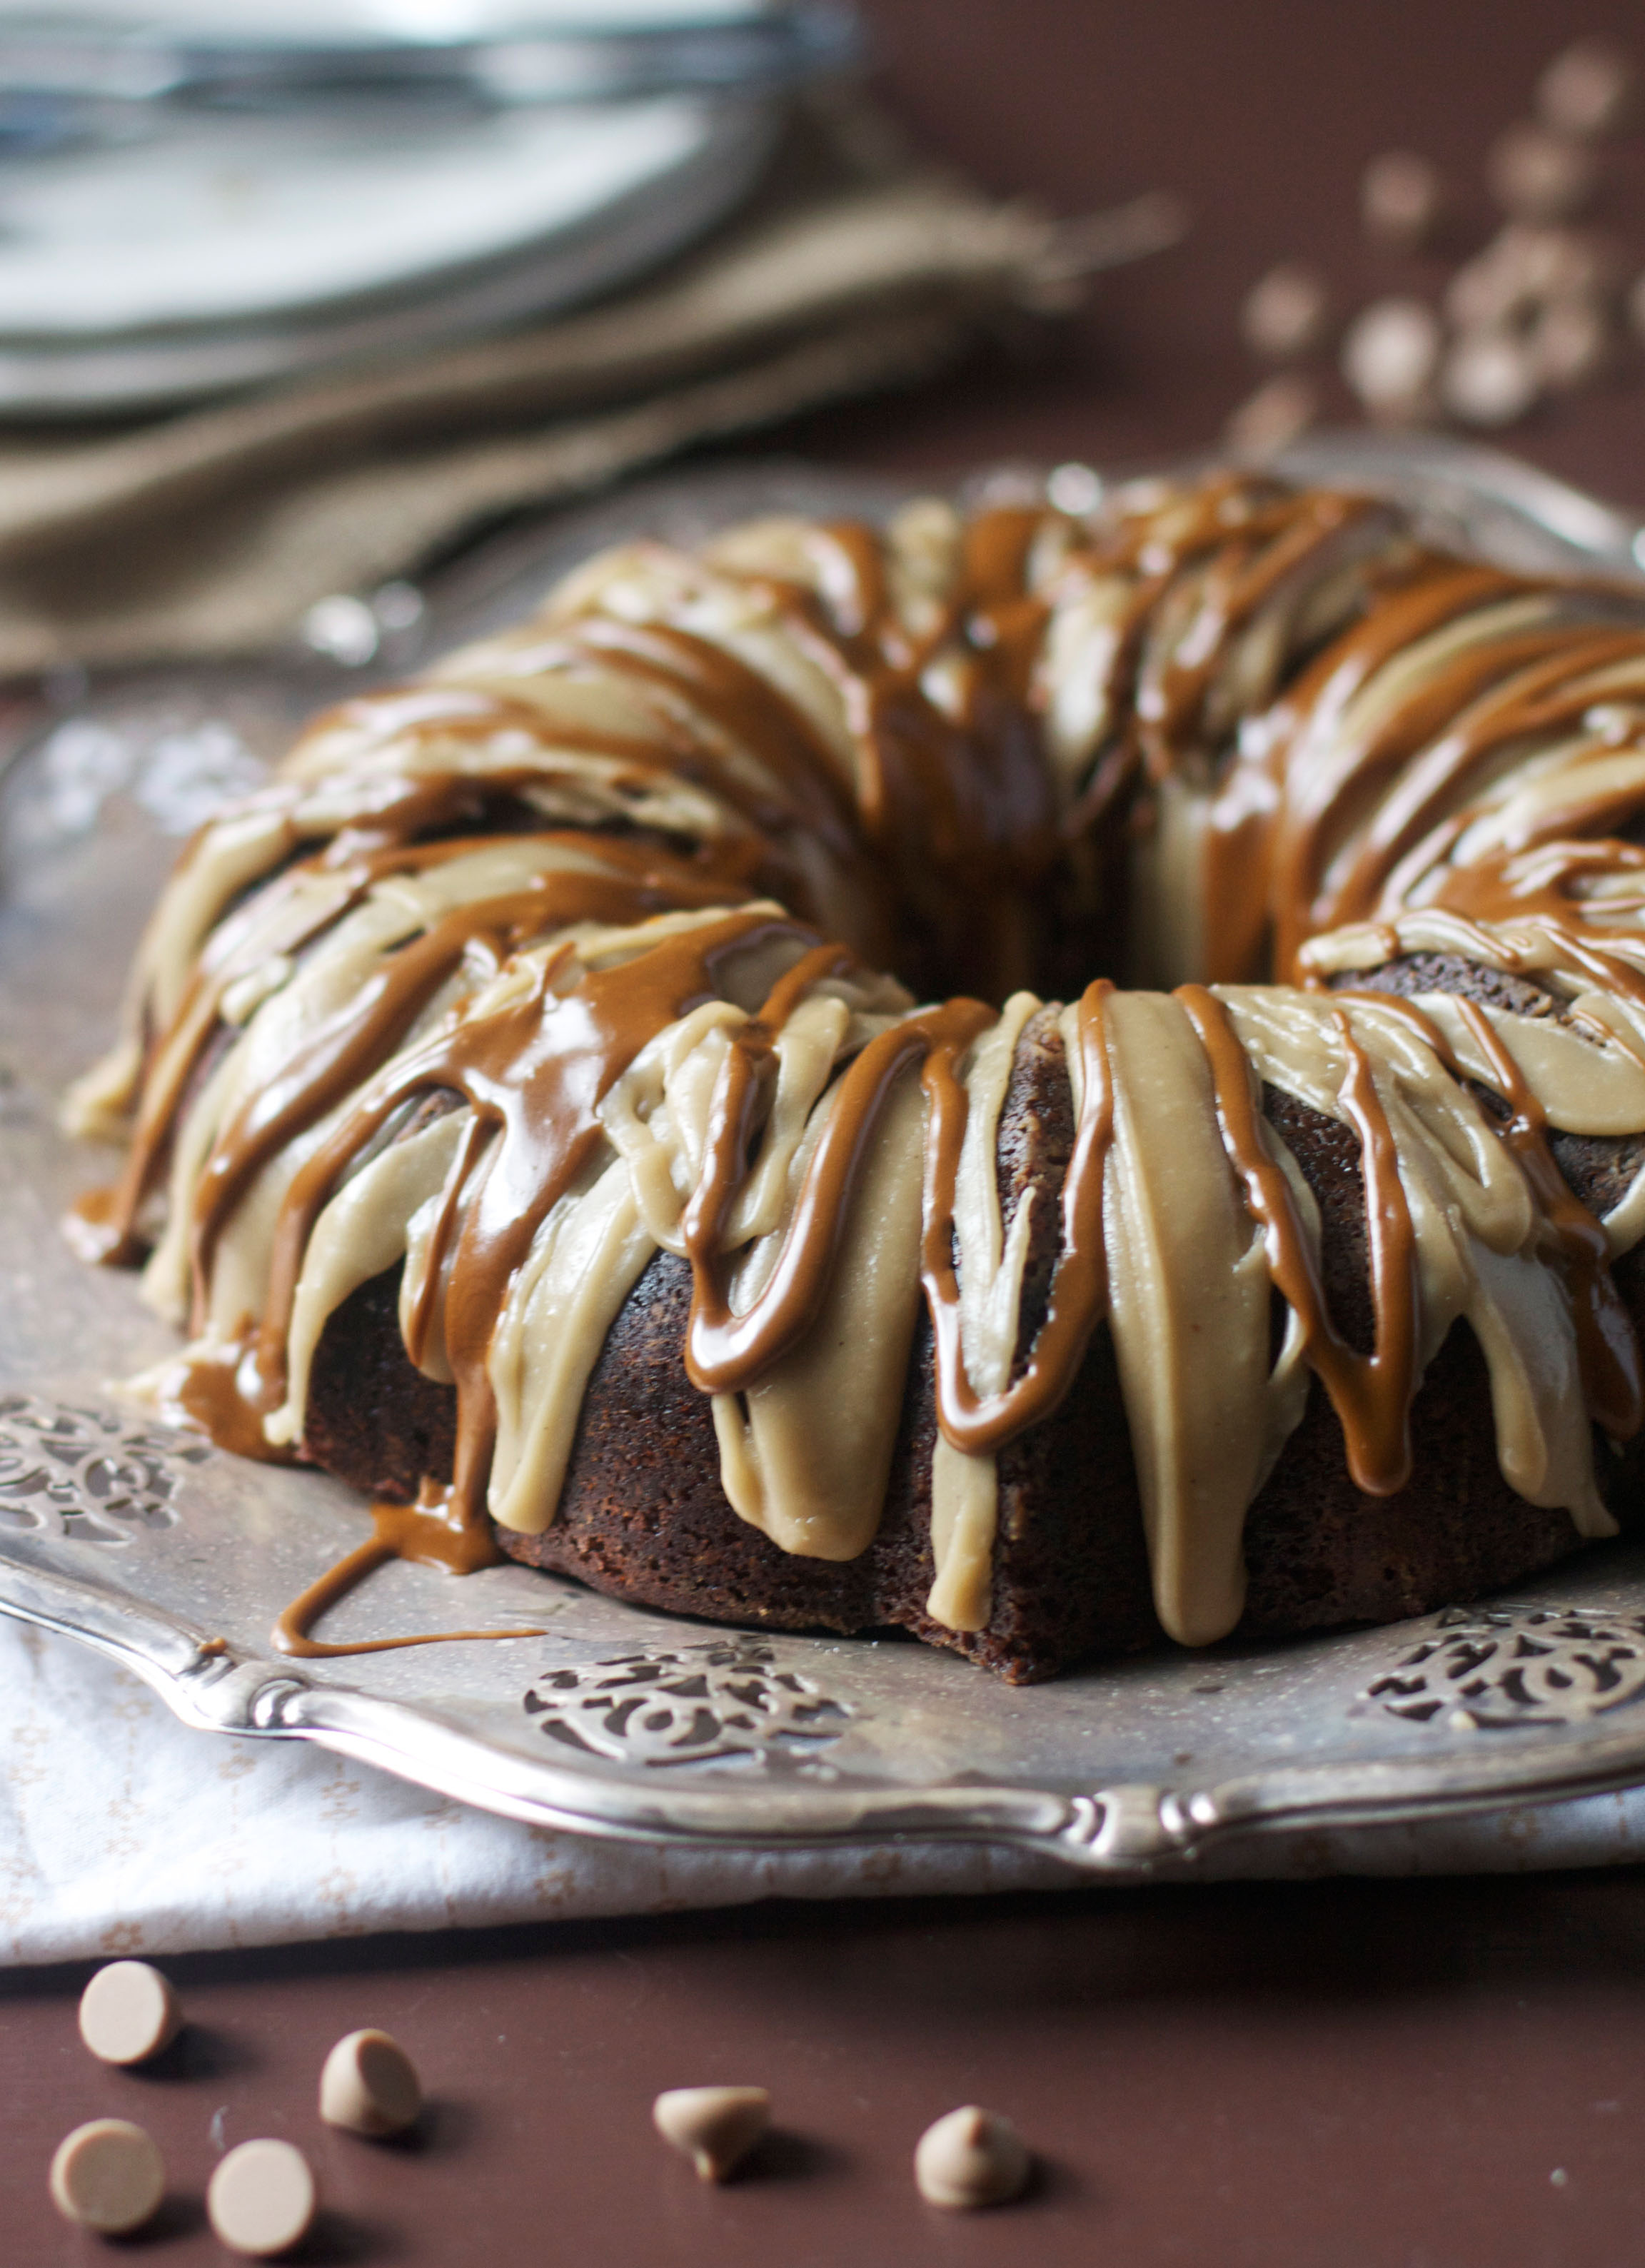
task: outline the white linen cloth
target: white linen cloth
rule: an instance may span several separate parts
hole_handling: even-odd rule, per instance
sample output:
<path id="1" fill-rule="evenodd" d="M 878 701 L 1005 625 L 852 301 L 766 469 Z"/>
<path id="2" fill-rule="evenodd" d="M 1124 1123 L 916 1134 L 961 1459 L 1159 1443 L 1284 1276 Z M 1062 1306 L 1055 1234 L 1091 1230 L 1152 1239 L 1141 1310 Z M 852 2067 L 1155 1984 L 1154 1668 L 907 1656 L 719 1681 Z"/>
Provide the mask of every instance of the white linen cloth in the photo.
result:
<path id="1" fill-rule="evenodd" d="M 394 1931 L 676 1911 L 763 1899 L 1055 1889 L 1092 1881 L 1053 1860 L 1007 1849 L 911 1844 L 787 1853 L 708 1852 L 605 1842 L 520 1824 L 480 1812 L 298 1741 L 253 1741 L 187 1728 L 138 1678 L 85 1647 L 0 1616 L 0 1961 L 16 1963 L 247 1946 Z M 1504 1871 L 1645 1858 L 1645 1791 L 1539 1810 L 1521 1809 L 1446 1827 L 1308 1836 L 1264 1854 L 1207 1854 L 1204 1874 Z"/>

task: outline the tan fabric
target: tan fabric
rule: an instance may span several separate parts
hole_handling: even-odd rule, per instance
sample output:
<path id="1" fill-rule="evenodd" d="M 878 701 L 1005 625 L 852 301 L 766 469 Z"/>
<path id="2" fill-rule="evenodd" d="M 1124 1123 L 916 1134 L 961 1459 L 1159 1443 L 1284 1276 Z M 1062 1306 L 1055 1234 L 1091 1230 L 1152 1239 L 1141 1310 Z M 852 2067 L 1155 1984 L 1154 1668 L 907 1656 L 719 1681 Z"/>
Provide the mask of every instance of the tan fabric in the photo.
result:
<path id="1" fill-rule="evenodd" d="M 0 440 L 0 674 L 57 665 L 243 652 L 288 637 L 314 600 L 407 572 L 483 521 L 513 507 L 574 495 L 701 441 L 769 423 L 822 401 L 918 378 L 954 357 L 1007 307 L 1066 300 L 1071 269 L 1103 262 L 1104 246 L 1078 241 L 1034 210 L 992 202 L 961 181 L 883 153 L 867 158 L 849 135 L 810 117 L 743 217 L 690 259 L 590 312 L 456 350 L 382 362 L 94 437 L 33 432 Z"/>

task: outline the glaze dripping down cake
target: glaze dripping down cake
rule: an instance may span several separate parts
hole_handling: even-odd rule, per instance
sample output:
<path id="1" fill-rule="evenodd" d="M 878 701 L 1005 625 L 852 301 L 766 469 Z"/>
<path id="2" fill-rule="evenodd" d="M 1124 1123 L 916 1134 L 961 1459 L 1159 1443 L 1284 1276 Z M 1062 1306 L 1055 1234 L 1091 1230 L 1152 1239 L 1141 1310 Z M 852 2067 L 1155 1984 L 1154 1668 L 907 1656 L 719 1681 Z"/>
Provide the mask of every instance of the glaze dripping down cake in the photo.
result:
<path id="1" fill-rule="evenodd" d="M 82 1202 L 70 1227 L 90 1256 L 144 1263 L 144 1295 L 190 1336 L 155 1390 L 233 1447 L 317 1462 L 370 1494 L 395 1549 L 451 1566 L 508 1556 L 640 1602 L 735 1624 L 849 1631 L 896 1624 L 1022 1682 L 1104 1651 L 1397 1617 L 1479 1594 L 1627 1523 L 1639 1502 L 1645 1076 L 1645 603 L 1620 588 L 1534 581 L 1436 551 L 1381 502 L 1223 475 L 1117 490 L 1092 516 L 912 504 L 884 528 L 771 519 L 689 550 L 631 543 L 590 561 L 525 624 L 320 719 L 274 780 L 192 840 L 139 950 L 123 1040 L 73 1096 L 74 1123 L 129 1141 L 123 1178 Z"/>

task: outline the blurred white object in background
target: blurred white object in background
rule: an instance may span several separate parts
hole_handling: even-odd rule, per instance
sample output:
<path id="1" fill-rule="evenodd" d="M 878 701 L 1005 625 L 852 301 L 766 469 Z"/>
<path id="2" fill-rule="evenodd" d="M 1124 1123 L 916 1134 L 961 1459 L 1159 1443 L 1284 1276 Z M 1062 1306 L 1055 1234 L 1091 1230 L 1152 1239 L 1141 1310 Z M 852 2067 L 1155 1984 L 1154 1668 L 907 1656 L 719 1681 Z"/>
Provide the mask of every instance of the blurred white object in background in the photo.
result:
<path id="1" fill-rule="evenodd" d="M 0 0 L 0 413 L 63 416 L 158 407 L 352 357 L 467 335 L 564 306 L 626 280 L 706 229 L 744 194 L 772 145 L 781 117 L 780 91 L 850 53 L 854 19 L 827 0 L 786 8 L 727 0 L 115 0 L 49 12 Z"/>

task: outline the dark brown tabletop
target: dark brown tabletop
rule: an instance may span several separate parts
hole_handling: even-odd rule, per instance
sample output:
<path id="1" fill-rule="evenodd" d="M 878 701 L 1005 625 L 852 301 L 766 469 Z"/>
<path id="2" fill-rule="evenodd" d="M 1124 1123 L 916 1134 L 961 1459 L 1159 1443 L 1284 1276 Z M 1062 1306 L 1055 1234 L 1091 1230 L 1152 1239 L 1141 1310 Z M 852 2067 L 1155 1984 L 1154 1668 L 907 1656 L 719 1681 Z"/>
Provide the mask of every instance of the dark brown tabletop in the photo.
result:
<path id="1" fill-rule="evenodd" d="M 82 1970 L 0 1977 L 0 2268 L 109 2257 L 53 2216 L 44 2169 L 61 2133 L 92 2115 L 135 2116 L 162 2142 L 177 2194 L 138 2255 L 181 2264 L 218 2257 L 198 2202 L 221 2146 L 258 2133 L 289 2134 L 314 2151 L 328 2208 L 305 2258 L 569 2268 L 811 2268 L 1180 2263 L 1197 2268 L 1619 2268 L 1645 2251 L 1645 1881 L 1626 1871 L 1564 1877 L 1074 1893 L 1010 1901 L 791 1906 L 668 1919 L 336 1944 L 172 1961 L 192 2022 L 159 2070 L 136 2076 L 92 2065 L 73 2028 Z M 1124 463 L 1204 446 L 1256 379 L 1236 331 L 1243 291 L 1279 257 L 1317 261 L 1347 306 L 1387 289 L 1436 290 L 1442 265 L 1375 259 L 1360 247 L 1354 201 L 1362 160 L 1394 143 L 1428 151 L 1457 181 L 1463 237 L 1488 227 L 1480 161 L 1554 48 L 1578 33 L 1611 30 L 1645 54 L 1645 22 L 1627 5 L 1290 1 L 871 0 L 894 104 L 927 144 L 987 180 L 1072 214 L 1162 185 L 1191 199 L 1198 225 L 1183 248 L 1103 284 L 1087 313 L 1050 338 L 1014 338 L 918 394 L 810 417 L 778 444 L 828 460 L 918 474 L 1005 456 Z M 1018 2207 L 965 2220 L 921 2205 L 909 2179 L 912 2144 L 929 2118 L 966 2100 L 1006 2110 L 1042 2155 L 1036 2190 Z M 314 2110 L 319 2062 L 337 2035 L 367 2022 L 395 2031 L 422 2065 L 433 2104 L 411 2144 L 378 2146 L 322 2130 Z M 1515 430 L 1509 446 L 1618 499 L 1645 507 L 1645 354 L 1609 381 Z M 648 2105 L 659 2088 L 715 2079 L 770 2086 L 780 2129 L 744 2181 L 705 2190 L 651 2137 Z M 1609 158 L 1604 217 L 1645 255 L 1645 131 Z"/>

